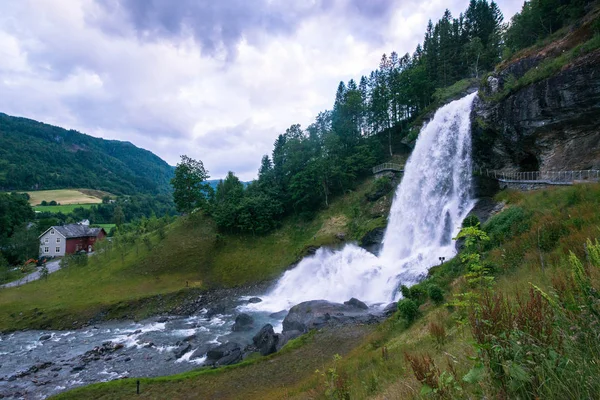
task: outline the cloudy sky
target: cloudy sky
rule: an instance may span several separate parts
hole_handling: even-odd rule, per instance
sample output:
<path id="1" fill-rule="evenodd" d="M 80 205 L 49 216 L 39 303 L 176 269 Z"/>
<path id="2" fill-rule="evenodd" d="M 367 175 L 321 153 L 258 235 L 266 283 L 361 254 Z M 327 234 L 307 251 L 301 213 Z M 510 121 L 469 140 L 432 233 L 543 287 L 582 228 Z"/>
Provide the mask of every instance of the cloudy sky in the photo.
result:
<path id="1" fill-rule="evenodd" d="M 0 112 L 30 118 L 103 138 L 125 140 L 155 153 L 172 165 L 177 163 L 181 154 L 202 160 L 213 178 L 223 177 L 229 169 L 245 180 L 254 179 L 262 154 L 270 154 L 275 137 L 295 122 L 306 127 L 318 112 L 331 107 L 339 81 L 359 77 L 376 68 L 383 52 L 411 53 L 422 39 L 428 19 L 438 20 L 446 7 L 456 16 L 467 8 L 467 0 L 113 0 L 0 0 Z M 523 0 L 498 0 L 507 21 L 521 7 Z"/>

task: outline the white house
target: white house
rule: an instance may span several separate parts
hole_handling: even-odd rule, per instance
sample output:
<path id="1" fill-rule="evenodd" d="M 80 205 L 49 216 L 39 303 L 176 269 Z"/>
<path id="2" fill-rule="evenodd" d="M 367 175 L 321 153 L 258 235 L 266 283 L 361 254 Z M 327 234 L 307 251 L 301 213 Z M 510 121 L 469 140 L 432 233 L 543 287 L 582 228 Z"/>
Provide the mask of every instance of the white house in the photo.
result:
<path id="1" fill-rule="evenodd" d="M 52 226 L 45 232 L 40 236 L 40 256 L 64 256 L 66 249 L 66 236 L 62 233 L 54 226 Z"/>

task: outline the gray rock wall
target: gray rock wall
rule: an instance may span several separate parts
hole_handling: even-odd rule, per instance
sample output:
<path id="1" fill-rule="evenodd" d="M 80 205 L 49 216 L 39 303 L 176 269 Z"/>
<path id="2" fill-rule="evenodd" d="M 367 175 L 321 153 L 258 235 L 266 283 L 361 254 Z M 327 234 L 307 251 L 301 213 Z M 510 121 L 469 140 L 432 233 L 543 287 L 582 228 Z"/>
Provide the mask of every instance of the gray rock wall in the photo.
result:
<path id="1" fill-rule="evenodd" d="M 554 76 L 523 88 L 500 101 L 484 100 L 491 98 L 495 91 L 501 91 L 509 75 L 519 78 L 531 68 L 536 68 L 540 61 L 539 57 L 526 58 L 514 64 L 489 79 L 487 85 L 481 89 L 482 96 L 475 101 L 472 117 L 474 161 L 478 166 L 507 172 L 539 170 L 582 170 L 600 169 L 600 51 L 599 49 L 576 60 Z"/>

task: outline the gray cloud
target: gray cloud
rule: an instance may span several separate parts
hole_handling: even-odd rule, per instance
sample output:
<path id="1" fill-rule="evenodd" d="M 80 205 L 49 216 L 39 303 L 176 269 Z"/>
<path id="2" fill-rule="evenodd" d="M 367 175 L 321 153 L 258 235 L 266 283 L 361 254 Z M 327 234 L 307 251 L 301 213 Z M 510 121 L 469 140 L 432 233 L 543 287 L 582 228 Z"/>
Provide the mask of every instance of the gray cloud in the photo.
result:
<path id="1" fill-rule="evenodd" d="M 200 45 L 205 54 L 214 55 L 224 53 L 230 60 L 235 54 L 237 45 L 243 38 L 253 45 L 280 35 L 292 35 L 307 18 L 329 12 L 361 21 L 355 28 L 369 33 L 374 38 L 380 39 L 372 25 L 388 18 L 395 2 L 386 0 L 315 0 L 310 2 L 279 0 L 233 0 L 225 1 L 203 0 L 116 0 L 110 1 L 97 0 L 99 4 L 107 10 L 111 18 L 97 21 L 105 31 L 115 34 L 128 34 L 121 24 L 122 18 L 132 26 L 140 40 L 156 40 L 160 38 L 183 38 L 190 33 Z"/>
<path id="2" fill-rule="evenodd" d="M 437 19 L 448 6 L 455 15 L 466 8 L 468 0 L 395 1 L 377 0 L 315 0 L 307 2 L 280 0 L 225 0 L 203 1 L 181 0 L 55 0 L 48 2 L 33 0 L 5 0 L 0 15 L 0 112 L 30 118 L 105 138 L 126 140 L 154 152 L 174 166 L 182 153 L 201 160 L 214 178 L 221 178 L 231 169 L 246 181 L 255 177 L 262 155 L 270 153 L 276 136 L 295 122 L 307 126 L 321 110 L 331 108 L 339 80 L 355 79 L 377 67 L 382 53 L 413 51 L 422 37 L 428 18 Z M 499 4 L 508 19 L 520 6 L 522 0 L 506 0 Z"/>

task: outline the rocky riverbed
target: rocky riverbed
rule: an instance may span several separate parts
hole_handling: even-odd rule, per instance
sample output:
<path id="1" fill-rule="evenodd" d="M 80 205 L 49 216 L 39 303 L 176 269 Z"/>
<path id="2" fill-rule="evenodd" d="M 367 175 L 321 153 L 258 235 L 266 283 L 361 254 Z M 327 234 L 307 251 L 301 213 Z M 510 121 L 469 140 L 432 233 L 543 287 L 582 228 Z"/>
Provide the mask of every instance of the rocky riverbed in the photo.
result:
<path id="1" fill-rule="evenodd" d="M 392 305 L 384 312 L 383 307 L 370 308 L 355 298 L 342 305 L 321 300 L 302 303 L 289 310 L 272 313 L 252 311 L 252 305 L 261 301 L 259 297 L 247 296 L 231 299 L 215 297 L 214 301 L 192 315 L 155 317 L 142 321 L 105 322 L 77 330 L 61 331 L 20 331 L 0 335 L 0 398 L 19 399 L 17 398 L 40 399 L 78 386 L 128 377 L 150 377 L 174 374 L 206 366 L 215 367 L 237 363 L 255 351 L 265 355 L 278 351 L 290 340 L 312 329 L 347 324 L 375 323 L 395 309 Z M 193 304 L 203 303 L 201 299 Z"/>

